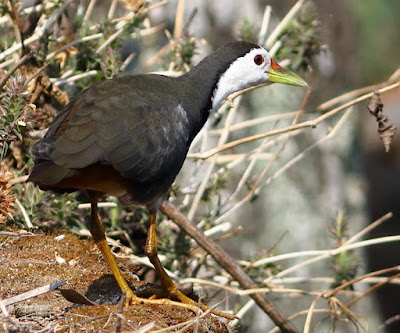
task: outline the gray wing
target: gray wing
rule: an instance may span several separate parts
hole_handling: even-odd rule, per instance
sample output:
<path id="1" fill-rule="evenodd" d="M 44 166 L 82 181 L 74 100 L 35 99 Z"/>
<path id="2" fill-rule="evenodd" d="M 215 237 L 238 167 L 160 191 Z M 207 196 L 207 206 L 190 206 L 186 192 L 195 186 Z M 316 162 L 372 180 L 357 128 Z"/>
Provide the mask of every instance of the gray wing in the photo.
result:
<path id="1" fill-rule="evenodd" d="M 87 99 L 84 93 L 72 104 L 67 107 L 56 119 L 44 138 L 33 146 L 31 152 L 40 161 L 50 161 L 65 170 L 73 170 L 80 169 L 95 163 L 100 163 L 111 165 L 125 177 L 139 182 L 143 182 L 160 179 L 165 176 L 174 176 L 178 173 L 185 158 L 189 143 L 189 127 L 186 113 L 177 102 L 172 110 L 155 105 L 147 105 L 139 101 L 135 106 L 128 98 L 133 97 L 128 94 L 124 97 L 110 97 L 104 100 L 99 96 L 95 99 Z"/>

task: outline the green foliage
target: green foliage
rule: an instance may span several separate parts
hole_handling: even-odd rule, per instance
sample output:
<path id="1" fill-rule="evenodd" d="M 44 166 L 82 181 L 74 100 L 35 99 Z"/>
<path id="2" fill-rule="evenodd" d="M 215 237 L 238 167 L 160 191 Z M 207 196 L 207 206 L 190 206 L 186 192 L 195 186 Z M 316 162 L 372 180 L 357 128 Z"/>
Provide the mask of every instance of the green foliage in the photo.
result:
<path id="1" fill-rule="evenodd" d="M 196 44 L 195 39 L 189 35 L 186 35 L 181 38 L 180 42 L 175 45 L 167 55 L 164 59 L 164 66 L 166 70 L 172 62 L 174 65 L 173 70 L 180 71 L 187 71 L 190 67 L 192 58 L 195 54 Z"/>
<path id="2" fill-rule="evenodd" d="M 163 266 L 172 271 L 178 271 L 184 274 L 182 275 L 187 275 L 188 264 L 191 257 L 190 253 L 191 247 L 191 243 L 190 239 L 185 232 L 174 227 L 171 227 L 172 222 L 164 222 L 159 224 L 158 229 L 160 233 L 160 237 L 158 237 L 158 250 L 159 254 L 165 254 L 167 261 L 163 263 Z"/>
<path id="3" fill-rule="evenodd" d="M 269 263 L 262 265 L 252 266 L 252 263 L 272 256 L 272 253 L 263 251 L 260 255 L 250 260 L 250 264 L 246 270 L 248 274 L 253 280 L 263 286 L 263 281 L 266 279 L 276 275 L 282 270 L 281 266 L 277 263 Z"/>
<path id="4" fill-rule="evenodd" d="M 147 16 L 146 8 L 149 4 L 145 1 L 125 13 L 123 20 L 103 18 L 99 19 L 93 15 L 83 23 L 84 13 L 78 16 L 77 6 L 69 6 L 67 11 L 63 12 L 64 17 L 56 17 L 58 8 L 63 5 L 64 1 L 46 2 L 50 7 L 41 13 L 41 21 L 30 20 L 23 12 L 23 7 L 16 3 L 1 2 L 0 15 L 19 16 L 20 20 L 32 25 L 22 36 L 26 40 L 37 30 L 43 31 L 43 36 L 38 40 L 24 46 L 23 53 L 33 52 L 33 59 L 24 63 L 7 81 L 3 91 L 0 96 L 0 161 L 16 168 L 11 170 L 15 175 L 27 175 L 34 162 L 28 151 L 38 134 L 30 140 L 31 133 L 45 129 L 54 118 L 57 109 L 61 109 L 67 101 L 61 106 L 58 91 L 68 91 L 72 98 L 80 91 L 97 82 L 119 75 L 121 70 L 121 48 L 122 42 L 139 36 Z M 50 223 L 70 228 L 74 226 L 80 228 L 87 216 L 88 210 L 76 208 L 81 201 L 86 202 L 87 198 L 76 193 L 63 195 L 44 192 L 24 184 L 16 184 L 13 189 L 23 206 L 33 208 L 26 211 L 34 224 Z M 9 24 L 3 24 L 0 39 L 0 50 L 4 51 L 16 41 L 17 23 L 11 20 Z M 121 208 L 107 210 L 104 219 L 107 229 L 116 230 L 121 212 Z M 26 77 L 30 77 L 44 65 L 49 66 L 28 84 Z M 95 75 L 87 76 L 68 82 L 68 78 L 84 74 L 90 71 L 96 71 Z M 18 210 L 14 215 L 14 222 L 24 223 L 24 216 Z M 97 34 L 102 36 L 77 43 L 75 42 Z M 42 30 L 44 24 L 54 19 L 53 23 Z M 50 82 L 63 81 L 56 86 Z M 188 50 L 184 48 L 186 54 Z"/>
<path id="5" fill-rule="evenodd" d="M 294 70 L 301 69 L 306 71 L 308 66 L 312 61 L 313 56 L 319 53 L 321 48 L 319 40 L 319 23 L 315 16 L 317 15 L 315 5 L 309 0 L 301 9 L 298 15 L 288 23 L 281 33 L 278 39 L 282 41 L 283 46 L 277 51 L 277 59 L 291 59 L 291 68 Z"/>
<path id="6" fill-rule="evenodd" d="M 399 66 L 400 52 L 399 42 L 400 38 L 400 30 L 398 27 L 398 18 L 400 11 L 400 1 L 396 0 L 377 1 L 373 0 L 365 0 L 361 1 L 355 0 L 349 0 L 348 3 L 354 17 L 354 23 L 358 39 L 358 43 L 354 50 L 358 55 L 360 60 L 359 63 L 354 64 L 355 70 L 359 72 L 363 79 L 374 83 L 378 80 L 384 80 Z"/>
<path id="7" fill-rule="evenodd" d="M 335 281 L 333 285 L 334 288 L 346 282 L 355 278 L 357 272 L 358 266 L 358 258 L 353 251 L 345 251 L 340 253 L 332 258 L 332 266 L 333 276 Z M 339 247 L 343 245 L 348 239 L 348 226 L 345 220 L 343 212 L 339 212 L 336 220 L 331 226 L 330 230 L 331 234 L 335 241 L 335 247 Z M 349 287 L 352 289 L 352 286 Z"/>
<path id="8" fill-rule="evenodd" d="M 121 209 L 118 205 L 117 207 L 111 208 L 109 210 L 109 216 L 111 227 L 112 230 L 116 230 L 119 228 L 119 224 L 121 212 Z"/>
<path id="9" fill-rule="evenodd" d="M 7 82 L 4 95 L 0 101 L 0 145 L 1 149 L 0 156 L 1 161 L 7 153 L 9 142 L 14 141 L 17 139 L 22 141 L 27 125 L 25 118 L 26 109 L 30 107 L 27 105 L 29 98 L 29 93 L 26 91 L 27 85 L 25 76 L 20 75 L 10 78 Z"/>
<path id="10" fill-rule="evenodd" d="M 259 28 L 247 18 L 244 18 L 242 24 L 241 29 L 239 35 L 239 39 L 255 43 L 257 43 L 258 37 Z"/>
<path id="11" fill-rule="evenodd" d="M 225 188 L 226 188 L 226 183 L 229 176 L 229 171 L 227 170 L 224 172 L 222 172 L 217 175 L 213 178 L 211 183 L 210 184 L 206 189 L 201 199 L 205 202 L 211 201 L 213 197 L 218 196 L 221 190 Z"/>
<path id="12" fill-rule="evenodd" d="M 181 273 L 186 274 L 188 268 L 189 260 L 191 257 L 190 251 L 191 249 L 191 240 L 184 231 L 180 230 L 179 230 L 177 234 L 174 246 L 174 251 L 176 255 L 176 257 L 179 263 L 178 267 L 177 267 Z"/>

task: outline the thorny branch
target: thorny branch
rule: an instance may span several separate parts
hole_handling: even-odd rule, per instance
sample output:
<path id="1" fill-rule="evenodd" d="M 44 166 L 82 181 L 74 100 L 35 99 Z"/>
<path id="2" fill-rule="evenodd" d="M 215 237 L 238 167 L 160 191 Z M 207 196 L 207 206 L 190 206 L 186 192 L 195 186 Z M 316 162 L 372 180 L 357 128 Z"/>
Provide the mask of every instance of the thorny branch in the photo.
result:
<path id="1" fill-rule="evenodd" d="M 191 221 L 170 203 L 164 201 L 161 207 L 161 211 L 174 221 L 177 224 L 197 242 L 204 249 L 213 256 L 214 259 L 226 270 L 230 273 L 235 280 L 239 282 L 244 289 L 248 289 L 258 287 L 253 280 L 240 268 L 226 251 L 225 251 L 218 245 L 208 238 L 197 228 L 195 224 Z M 269 299 L 263 294 L 254 293 L 250 295 L 254 300 L 267 315 L 273 320 L 275 324 L 281 328 L 282 332 L 297 332 L 294 326 L 289 322 Z"/>
<path id="2" fill-rule="evenodd" d="M 313 120 L 307 121 L 294 125 L 289 126 L 284 128 L 278 129 L 255 135 L 254 135 L 230 142 L 224 145 L 211 149 L 204 153 L 191 153 L 190 158 L 207 159 L 217 154 L 240 145 L 262 139 L 268 137 L 293 131 L 300 129 L 307 128 L 315 128 L 319 124 L 341 111 L 349 107 L 369 98 L 374 94 L 371 92 L 354 99 L 348 102 L 329 111 L 324 114 Z M 395 89 L 400 87 L 400 82 L 397 82 L 386 86 L 376 91 L 381 93 Z"/>

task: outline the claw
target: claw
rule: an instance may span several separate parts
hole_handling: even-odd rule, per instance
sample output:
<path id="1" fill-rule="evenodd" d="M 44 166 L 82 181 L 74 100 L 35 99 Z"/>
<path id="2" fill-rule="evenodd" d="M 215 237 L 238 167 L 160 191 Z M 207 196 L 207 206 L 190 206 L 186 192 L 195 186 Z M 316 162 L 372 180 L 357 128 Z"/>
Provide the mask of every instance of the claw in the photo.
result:
<path id="1" fill-rule="evenodd" d="M 138 298 L 137 297 L 130 288 L 129 290 L 125 291 L 122 291 L 125 293 L 124 306 L 125 307 L 127 307 L 131 305 L 134 299 Z"/>
<path id="2" fill-rule="evenodd" d="M 236 317 L 230 314 L 214 309 L 208 307 L 208 306 L 196 302 L 182 293 L 180 290 L 176 289 L 174 296 L 181 302 L 174 301 L 170 299 L 166 298 L 157 299 L 155 298 L 146 298 L 138 297 L 130 288 L 127 290 L 123 290 L 125 297 L 124 303 L 124 307 L 126 307 L 143 304 L 169 305 L 186 309 L 196 313 L 200 310 L 204 312 L 208 312 L 220 317 L 225 318 L 229 320 L 234 320 Z"/>

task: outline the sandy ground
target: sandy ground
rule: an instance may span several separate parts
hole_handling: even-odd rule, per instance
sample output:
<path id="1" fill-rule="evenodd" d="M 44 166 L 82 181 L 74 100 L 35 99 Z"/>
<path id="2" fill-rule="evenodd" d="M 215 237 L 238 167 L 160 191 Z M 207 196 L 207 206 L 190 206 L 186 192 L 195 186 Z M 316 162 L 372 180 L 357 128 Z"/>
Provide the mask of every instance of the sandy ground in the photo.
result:
<path id="1" fill-rule="evenodd" d="M 0 299 L 6 302 L 9 298 L 30 291 L 34 293 L 37 288 L 67 280 L 60 288 L 7 306 L 0 311 L 0 331 L 9 332 L 125 332 L 175 332 L 229 332 L 223 320 L 209 314 L 197 315 L 192 311 L 167 305 L 142 304 L 123 308 L 118 302 L 122 294 L 102 257 L 91 239 L 80 239 L 76 235 L 60 230 L 48 233 L 38 230 L 31 233 L 23 230 L 7 229 L 0 231 Z M 145 288 L 145 284 L 134 279 L 135 268 L 119 261 L 120 267 L 132 288 Z M 65 298 L 59 289 L 65 289 L 64 293 L 70 301 Z M 89 303 L 97 303 L 89 305 L 76 303 Z"/>

